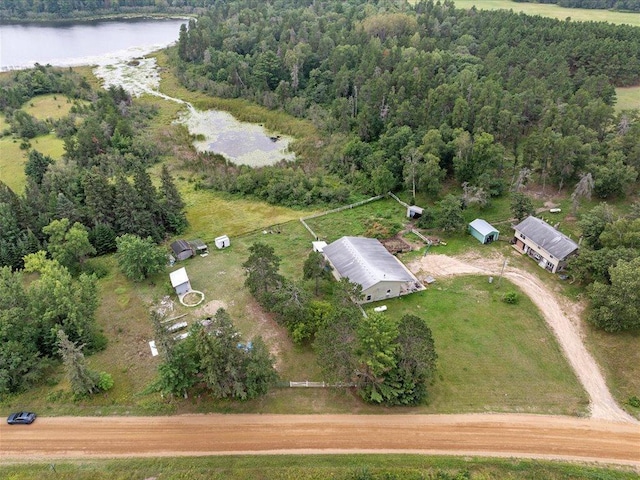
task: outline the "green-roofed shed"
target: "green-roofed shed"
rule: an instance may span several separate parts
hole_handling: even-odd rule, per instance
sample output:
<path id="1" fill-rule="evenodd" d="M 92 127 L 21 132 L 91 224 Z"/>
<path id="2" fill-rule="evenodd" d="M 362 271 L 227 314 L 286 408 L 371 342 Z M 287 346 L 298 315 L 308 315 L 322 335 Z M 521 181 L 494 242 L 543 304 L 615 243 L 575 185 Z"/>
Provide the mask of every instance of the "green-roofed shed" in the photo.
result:
<path id="1" fill-rule="evenodd" d="M 470 234 L 483 244 L 487 244 L 498 240 L 499 234 L 498 230 L 483 219 L 476 219 L 469 224 L 468 229 Z"/>

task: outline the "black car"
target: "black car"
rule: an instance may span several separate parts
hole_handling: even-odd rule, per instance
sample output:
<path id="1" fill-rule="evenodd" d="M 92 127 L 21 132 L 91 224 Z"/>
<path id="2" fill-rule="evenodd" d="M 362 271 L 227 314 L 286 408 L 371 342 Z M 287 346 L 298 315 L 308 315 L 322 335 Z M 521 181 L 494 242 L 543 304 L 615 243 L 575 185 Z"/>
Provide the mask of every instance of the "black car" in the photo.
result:
<path id="1" fill-rule="evenodd" d="M 7 419 L 7 423 L 11 425 L 16 424 L 31 424 L 36 418 L 36 414 L 32 412 L 17 412 L 9 415 Z"/>

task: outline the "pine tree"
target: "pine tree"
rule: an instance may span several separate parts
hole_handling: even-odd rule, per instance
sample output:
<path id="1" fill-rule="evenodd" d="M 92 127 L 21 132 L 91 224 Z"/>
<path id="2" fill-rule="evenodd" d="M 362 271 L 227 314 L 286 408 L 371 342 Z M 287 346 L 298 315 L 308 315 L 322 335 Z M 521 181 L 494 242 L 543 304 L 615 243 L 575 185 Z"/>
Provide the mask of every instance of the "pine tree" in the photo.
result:
<path id="1" fill-rule="evenodd" d="M 84 355 L 82 352 L 83 346 L 79 346 L 70 340 L 64 331 L 61 329 L 57 332 L 59 352 L 62 357 L 66 372 L 71 385 L 72 390 L 75 396 L 80 397 L 100 391 L 98 385 L 99 379 L 99 375 L 88 368 L 85 361 Z"/>
<path id="2" fill-rule="evenodd" d="M 114 201 L 115 193 L 114 189 L 109 183 L 107 177 L 96 168 L 94 168 L 84 176 L 82 183 L 85 199 L 85 204 L 88 210 L 89 217 L 92 218 L 96 225 L 100 224 L 114 226 Z"/>
<path id="3" fill-rule="evenodd" d="M 161 205 L 164 225 L 166 230 L 175 233 L 180 233 L 185 230 L 188 224 L 184 211 L 185 204 L 181 197 L 165 164 L 162 168 L 161 175 L 161 184 L 160 191 L 161 197 L 160 201 Z"/>

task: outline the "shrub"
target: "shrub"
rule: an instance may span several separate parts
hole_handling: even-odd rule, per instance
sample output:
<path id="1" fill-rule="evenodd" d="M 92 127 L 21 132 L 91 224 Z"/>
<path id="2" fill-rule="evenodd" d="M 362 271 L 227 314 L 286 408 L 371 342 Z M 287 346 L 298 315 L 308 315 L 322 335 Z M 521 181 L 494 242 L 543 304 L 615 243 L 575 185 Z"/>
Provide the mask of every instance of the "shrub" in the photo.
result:
<path id="1" fill-rule="evenodd" d="M 633 407 L 636 408 L 640 408 L 640 398 L 639 398 L 636 396 L 631 396 L 628 400 L 628 404 Z"/>
<path id="2" fill-rule="evenodd" d="M 97 385 L 100 390 L 102 391 L 106 391 L 112 388 L 114 384 L 114 381 L 111 375 L 105 372 L 100 372 L 98 381 Z"/>
<path id="3" fill-rule="evenodd" d="M 504 293 L 502 297 L 502 301 L 508 304 L 517 304 L 519 301 L 519 296 L 517 292 L 513 291 L 509 291 L 509 292 Z"/>

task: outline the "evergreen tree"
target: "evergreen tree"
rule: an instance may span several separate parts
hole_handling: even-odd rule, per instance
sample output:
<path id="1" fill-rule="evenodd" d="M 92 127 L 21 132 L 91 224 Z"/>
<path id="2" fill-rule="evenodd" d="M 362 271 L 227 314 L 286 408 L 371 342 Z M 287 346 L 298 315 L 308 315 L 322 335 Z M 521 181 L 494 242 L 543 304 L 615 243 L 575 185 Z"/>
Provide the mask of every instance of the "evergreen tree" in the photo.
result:
<path id="1" fill-rule="evenodd" d="M 87 366 L 84 356 L 82 352 L 83 346 L 79 346 L 75 343 L 71 341 L 64 331 L 61 328 L 57 333 L 59 352 L 62 358 L 69 381 L 73 392 L 76 397 L 81 397 L 98 392 L 99 374 L 90 370 Z"/>
<path id="2" fill-rule="evenodd" d="M 46 156 L 35 150 L 31 150 L 28 155 L 26 164 L 25 165 L 25 174 L 34 182 L 39 185 L 41 185 L 44 176 L 49 166 L 54 163 L 53 159 L 47 155 Z"/>
<path id="3" fill-rule="evenodd" d="M 89 218 L 91 218 L 95 225 L 101 224 L 113 227 L 115 223 L 114 207 L 115 197 L 114 187 L 110 185 L 106 176 L 96 168 L 94 168 L 85 174 L 82 183 L 85 200 Z"/>
<path id="4" fill-rule="evenodd" d="M 166 230 L 173 233 L 180 233 L 184 231 L 188 225 L 184 210 L 185 205 L 174 183 L 167 166 L 163 163 L 161 174 L 160 201 L 162 211 L 163 223 Z"/>

